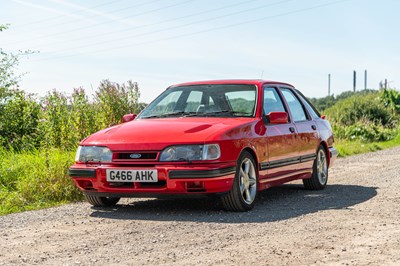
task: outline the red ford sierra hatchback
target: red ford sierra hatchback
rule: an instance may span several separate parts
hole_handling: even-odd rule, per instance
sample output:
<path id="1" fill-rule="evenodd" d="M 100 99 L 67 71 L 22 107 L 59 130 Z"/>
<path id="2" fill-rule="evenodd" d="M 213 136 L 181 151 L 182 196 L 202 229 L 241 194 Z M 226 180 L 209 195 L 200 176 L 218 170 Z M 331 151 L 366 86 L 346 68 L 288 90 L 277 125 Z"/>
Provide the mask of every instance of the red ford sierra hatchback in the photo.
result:
<path id="1" fill-rule="evenodd" d="M 333 146 L 334 142 L 331 126 L 298 90 L 288 83 L 259 80 L 222 80 L 216 81 L 190 82 L 169 87 L 138 115 L 129 114 L 124 116 L 122 124 L 105 129 L 90 136 L 81 142 L 76 154 L 76 162 L 69 170 L 69 174 L 75 183 L 83 192 L 88 202 L 95 206 L 111 206 L 116 204 L 121 197 L 159 197 L 169 195 L 216 195 L 220 197 L 224 207 L 228 210 L 237 211 L 246 211 L 252 209 L 259 191 L 301 178 L 306 188 L 316 190 L 323 189 L 327 184 L 328 170 L 339 153 Z"/>

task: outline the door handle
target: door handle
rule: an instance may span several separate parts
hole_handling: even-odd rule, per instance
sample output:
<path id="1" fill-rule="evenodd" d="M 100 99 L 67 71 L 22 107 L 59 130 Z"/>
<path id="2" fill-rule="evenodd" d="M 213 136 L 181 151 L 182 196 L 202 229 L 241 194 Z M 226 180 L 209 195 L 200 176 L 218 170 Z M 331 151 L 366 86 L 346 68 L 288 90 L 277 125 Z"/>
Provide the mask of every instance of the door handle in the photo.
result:
<path id="1" fill-rule="evenodd" d="M 289 127 L 290 132 L 293 133 L 295 132 L 295 128 L 293 127 Z"/>
<path id="2" fill-rule="evenodd" d="M 316 130 L 318 128 L 314 125 L 313 125 L 310 127 L 314 130 Z"/>

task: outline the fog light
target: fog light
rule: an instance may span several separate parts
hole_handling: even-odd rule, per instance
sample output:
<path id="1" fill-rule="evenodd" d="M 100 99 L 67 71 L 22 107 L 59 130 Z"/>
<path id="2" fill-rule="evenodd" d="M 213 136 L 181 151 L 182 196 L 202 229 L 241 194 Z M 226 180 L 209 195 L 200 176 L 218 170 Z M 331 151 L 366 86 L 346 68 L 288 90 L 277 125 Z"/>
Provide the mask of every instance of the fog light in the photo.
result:
<path id="1" fill-rule="evenodd" d="M 91 181 L 85 180 L 78 180 L 80 181 L 76 181 L 78 182 L 78 186 L 82 189 L 85 190 L 89 190 L 93 189 L 93 185 Z"/>
<path id="2" fill-rule="evenodd" d="M 189 192 L 198 192 L 205 191 L 205 189 L 204 182 L 202 181 L 188 181 L 190 182 L 186 182 L 186 190 Z"/>

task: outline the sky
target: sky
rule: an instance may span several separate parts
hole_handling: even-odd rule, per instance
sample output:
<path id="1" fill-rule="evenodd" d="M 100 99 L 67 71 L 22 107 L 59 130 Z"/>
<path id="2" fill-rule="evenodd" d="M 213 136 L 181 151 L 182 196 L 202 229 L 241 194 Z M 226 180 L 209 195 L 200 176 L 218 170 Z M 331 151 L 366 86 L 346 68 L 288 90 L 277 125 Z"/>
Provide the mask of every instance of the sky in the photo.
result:
<path id="1" fill-rule="evenodd" d="M 309 97 L 323 97 L 328 95 L 328 74 L 331 74 L 331 94 L 336 94 L 353 89 L 353 70 L 357 73 L 357 90 L 364 90 L 364 71 L 367 70 L 367 88 L 378 89 L 380 81 L 387 79 L 390 87 L 400 89 L 400 55 L 399 50 L 400 0 L 225 0 L 57 0 L 0 0 L 0 24 L 9 24 L 9 28 L 0 33 L 0 46 L 4 51 L 16 53 L 20 50 L 37 51 L 27 57 L 21 58 L 18 73 L 25 73 L 19 88 L 42 96 L 54 89 L 70 94 L 74 88 L 83 87 L 90 95 L 104 79 L 120 83 L 131 80 L 139 84 L 141 102 L 149 103 L 170 85 L 190 81 L 222 79 L 265 79 L 290 83 Z"/>

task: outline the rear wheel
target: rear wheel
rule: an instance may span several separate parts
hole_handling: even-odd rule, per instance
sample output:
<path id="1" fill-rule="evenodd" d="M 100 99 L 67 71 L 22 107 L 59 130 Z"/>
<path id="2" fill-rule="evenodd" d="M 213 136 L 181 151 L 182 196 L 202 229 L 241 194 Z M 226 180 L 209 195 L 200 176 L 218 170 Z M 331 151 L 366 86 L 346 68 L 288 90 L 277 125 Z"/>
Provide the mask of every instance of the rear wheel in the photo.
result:
<path id="1" fill-rule="evenodd" d="M 221 196 L 222 203 L 225 209 L 231 211 L 247 211 L 253 208 L 255 199 L 257 195 L 258 183 L 258 173 L 254 159 L 250 153 L 245 150 L 240 156 L 238 160 L 236 173 L 234 181 L 231 189 L 228 194 Z"/>
<path id="2" fill-rule="evenodd" d="M 92 205 L 96 207 L 109 207 L 114 206 L 117 204 L 120 199 L 121 198 L 115 197 L 102 197 L 90 195 L 85 195 L 86 200 Z"/>
<path id="3" fill-rule="evenodd" d="M 328 177 L 328 164 L 327 157 L 325 149 L 322 145 L 320 145 L 317 152 L 317 156 L 314 162 L 313 169 L 312 177 L 308 179 L 303 179 L 303 183 L 306 189 L 315 190 L 320 190 L 325 188 L 327 183 Z"/>

